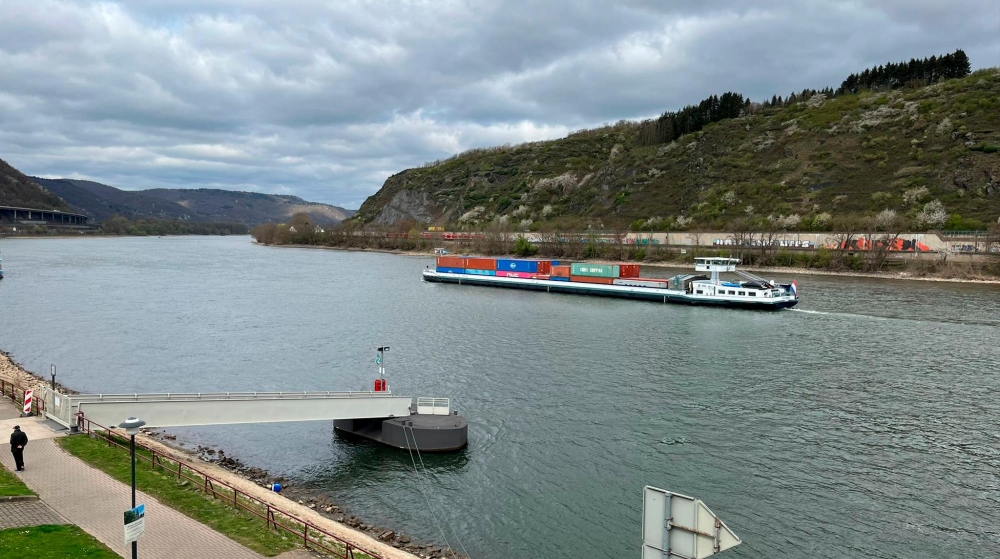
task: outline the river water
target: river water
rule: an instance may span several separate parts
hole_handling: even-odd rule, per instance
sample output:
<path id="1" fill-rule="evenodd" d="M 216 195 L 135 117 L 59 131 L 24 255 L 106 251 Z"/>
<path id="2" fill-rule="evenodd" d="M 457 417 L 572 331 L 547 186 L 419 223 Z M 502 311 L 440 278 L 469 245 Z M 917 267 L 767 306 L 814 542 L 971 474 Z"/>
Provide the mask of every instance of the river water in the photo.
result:
<path id="1" fill-rule="evenodd" d="M 473 557 L 620 558 L 639 554 L 642 486 L 649 484 L 702 498 L 745 542 L 726 556 L 750 558 L 881 557 L 916 558 L 997 556 L 1000 545 L 1000 286 L 802 276 L 799 309 L 773 313 L 703 308 L 424 283 L 419 272 L 432 261 L 425 257 L 253 246 L 247 237 L 0 240 L 7 278 L 0 282 L 0 346 L 29 369 L 43 374 L 56 362 L 61 383 L 85 392 L 344 390 L 370 388 L 375 374 L 374 346 L 391 345 L 386 361 L 392 390 L 404 395 L 448 397 L 470 422 L 470 447 L 460 454 L 423 457 L 427 469 L 416 474 L 408 454 L 335 435 L 327 422 L 175 429 L 183 440 L 213 445 L 306 488 L 326 494 L 370 522 L 461 549 Z"/>

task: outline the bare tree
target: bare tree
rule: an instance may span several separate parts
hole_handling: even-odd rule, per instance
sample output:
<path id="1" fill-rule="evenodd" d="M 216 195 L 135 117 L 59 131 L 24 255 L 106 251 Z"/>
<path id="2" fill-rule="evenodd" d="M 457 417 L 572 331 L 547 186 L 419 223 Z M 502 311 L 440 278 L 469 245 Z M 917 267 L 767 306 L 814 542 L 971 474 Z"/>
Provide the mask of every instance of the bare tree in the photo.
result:
<path id="1" fill-rule="evenodd" d="M 687 236 L 688 240 L 690 241 L 693 246 L 693 254 L 696 258 L 699 253 L 700 243 L 702 235 L 701 231 L 691 231 Z"/>
<path id="2" fill-rule="evenodd" d="M 733 242 L 736 252 L 736 258 L 743 262 L 745 257 L 758 242 L 757 235 L 754 229 L 752 222 L 743 218 L 739 218 L 730 223 L 730 228 L 731 232 L 729 237 Z"/>
<path id="3" fill-rule="evenodd" d="M 873 220 L 869 220 L 869 224 L 865 236 L 867 250 L 865 254 L 866 258 L 866 267 L 868 271 L 875 272 L 881 271 L 890 253 L 896 249 L 896 245 L 904 227 L 904 222 L 894 210 L 887 209 L 877 214 Z"/>
<path id="4" fill-rule="evenodd" d="M 611 220 L 612 240 L 617 257 L 616 259 L 620 261 L 625 259 L 626 250 L 625 246 L 629 229 L 622 219 L 616 216 Z"/>

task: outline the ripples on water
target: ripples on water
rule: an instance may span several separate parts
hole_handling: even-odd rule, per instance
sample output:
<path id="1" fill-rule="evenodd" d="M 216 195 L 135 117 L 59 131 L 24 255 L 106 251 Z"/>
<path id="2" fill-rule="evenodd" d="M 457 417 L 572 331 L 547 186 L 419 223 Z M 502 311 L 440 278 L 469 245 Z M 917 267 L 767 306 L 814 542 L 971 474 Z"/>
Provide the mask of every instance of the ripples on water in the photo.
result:
<path id="1" fill-rule="evenodd" d="M 387 362 L 393 390 L 412 395 L 449 396 L 470 422 L 470 447 L 464 453 L 424 457 L 428 474 L 416 476 L 409 455 L 334 435 L 327 423 L 177 429 L 182 438 L 209 443 L 339 500 L 362 517 L 442 543 L 460 541 L 474 558 L 514 557 L 615 558 L 637 554 L 642 485 L 650 484 L 701 497 L 746 542 L 726 555 L 746 557 L 994 557 L 1000 541 L 998 394 L 1000 361 L 1000 286 L 799 276 L 803 302 L 793 312 L 765 313 L 697 308 L 421 283 L 419 273 L 430 259 L 384 255 L 254 247 L 244 238 L 0 240 L 8 278 L 0 282 L 0 346 L 35 372 L 57 362 L 62 382 L 86 391 L 366 389 L 373 380 L 372 347 L 391 344 Z"/>

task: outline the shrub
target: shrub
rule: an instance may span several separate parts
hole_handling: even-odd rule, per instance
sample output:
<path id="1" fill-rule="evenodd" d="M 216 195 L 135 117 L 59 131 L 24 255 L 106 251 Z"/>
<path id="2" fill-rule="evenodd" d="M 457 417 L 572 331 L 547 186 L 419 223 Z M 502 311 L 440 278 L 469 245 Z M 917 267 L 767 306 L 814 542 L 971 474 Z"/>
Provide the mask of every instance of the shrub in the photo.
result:
<path id="1" fill-rule="evenodd" d="M 530 257 L 537 253 L 538 248 L 534 245 L 523 236 L 518 236 L 513 247 L 513 253 L 518 256 L 523 257 Z"/>

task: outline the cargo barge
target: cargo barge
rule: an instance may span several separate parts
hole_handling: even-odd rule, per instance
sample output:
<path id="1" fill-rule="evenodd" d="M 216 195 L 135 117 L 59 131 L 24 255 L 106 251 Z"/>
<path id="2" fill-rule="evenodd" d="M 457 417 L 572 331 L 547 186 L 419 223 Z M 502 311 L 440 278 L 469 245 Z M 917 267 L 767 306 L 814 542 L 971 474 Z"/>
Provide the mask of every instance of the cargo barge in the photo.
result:
<path id="1" fill-rule="evenodd" d="M 698 274 L 684 274 L 665 279 L 639 277 L 639 265 L 575 263 L 561 266 L 558 261 L 473 258 L 442 256 L 437 258 L 436 268 L 423 270 L 423 281 L 469 285 L 512 288 L 550 292 L 634 299 L 668 303 L 762 310 L 776 310 L 794 307 L 798 302 L 797 283 L 779 284 L 736 269 L 739 260 L 730 258 L 695 258 L 695 272 L 708 272 L 710 276 Z M 723 280 L 721 274 L 728 272 L 739 276 L 734 280 Z"/>

